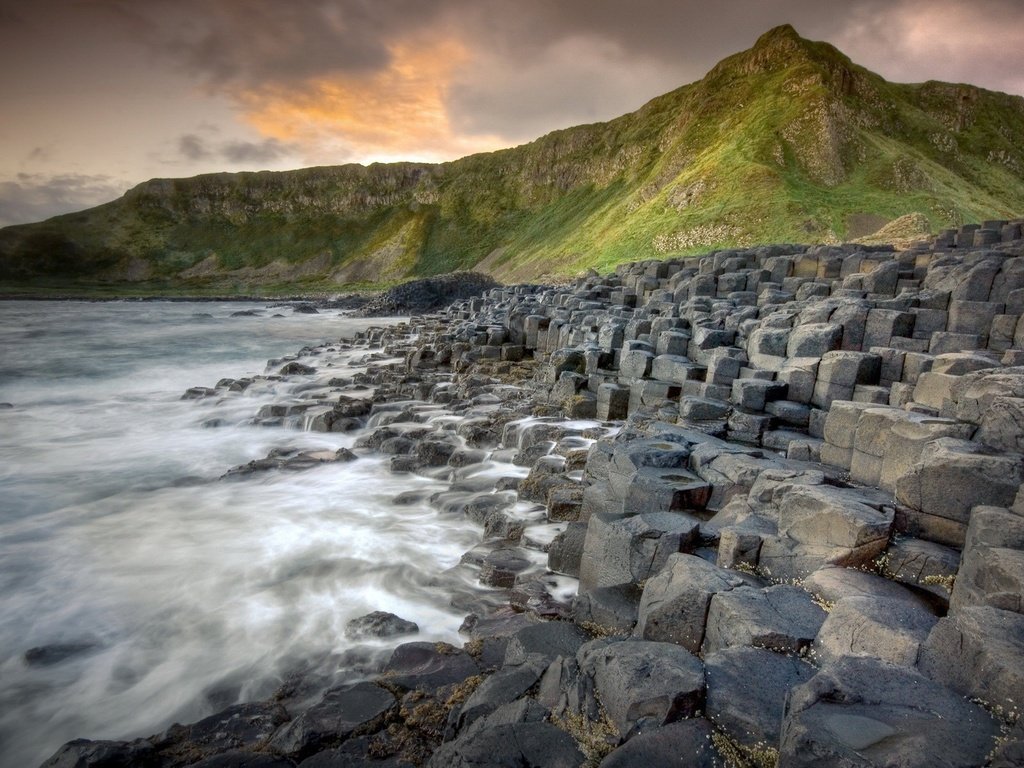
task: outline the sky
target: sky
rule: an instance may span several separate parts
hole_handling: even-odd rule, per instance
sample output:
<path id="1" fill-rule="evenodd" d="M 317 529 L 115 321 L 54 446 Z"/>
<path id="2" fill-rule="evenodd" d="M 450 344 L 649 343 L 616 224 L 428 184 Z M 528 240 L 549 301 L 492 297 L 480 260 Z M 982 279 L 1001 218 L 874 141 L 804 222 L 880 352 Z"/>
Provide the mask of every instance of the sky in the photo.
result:
<path id="1" fill-rule="evenodd" d="M 551 130 L 611 118 L 636 109 L 651 98 L 698 79 L 723 57 L 750 47 L 762 32 L 788 22 L 804 37 L 831 42 L 857 62 L 894 81 L 948 80 L 1024 95 L 1024 0 L 492 0 L 0 0 L 0 226 L 37 220 L 106 202 L 146 179 L 224 171 L 281 170 L 318 165 L 404 160 L 441 161 L 527 142 Z"/>

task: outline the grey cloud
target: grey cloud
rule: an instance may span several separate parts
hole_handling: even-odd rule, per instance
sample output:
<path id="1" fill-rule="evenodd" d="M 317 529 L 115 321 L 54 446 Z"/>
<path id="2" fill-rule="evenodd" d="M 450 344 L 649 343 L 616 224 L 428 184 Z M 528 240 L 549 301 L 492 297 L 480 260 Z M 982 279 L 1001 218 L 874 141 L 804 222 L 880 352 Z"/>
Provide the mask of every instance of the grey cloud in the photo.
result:
<path id="1" fill-rule="evenodd" d="M 197 161 L 210 158 L 212 153 L 207 147 L 203 139 L 195 134 L 185 134 L 180 137 L 178 141 L 178 149 L 181 155 L 190 160 Z"/>
<path id="2" fill-rule="evenodd" d="M 213 87 L 238 86 L 251 88 L 266 84 L 299 81 L 339 71 L 372 71 L 386 66 L 391 60 L 387 45 L 397 34 L 426 25 L 438 12 L 441 4 L 411 0 L 393 0 L 383 3 L 354 0 L 250 0 L 244 3 L 234 2 L 211 3 L 206 0 L 153 0 L 145 4 L 120 0 L 107 0 L 98 8 L 133 32 L 137 39 L 172 57 L 182 66 L 207 81 Z"/>
<path id="3" fill-rule="evenodd" d="M 220 151 L 224 158 L 234 163 L 267 163 L 275 161 L 287 156 L 293 152 L 293 147 L 273 139 L 268 139 L 261 142 L 253 142 L 237 141 L 224 144 Z"/>
<path id="4" fill-rule="evenodd" d="M 20 173 L 14 179 L 0 181 L 0 226 L 37 221 L 57 215 L 87 208 L 112 200 L 122 194 L 129 185 L 105 175 L 86 175 L 68 174 L 52 176 Z"/>
<path id="5" fill-rule="evenodd" d="M 239 140 L 212 142 L 194 133 L 180 135 L 177 144 L 177 150 L 181 158 L 193 162 L 221 160 L 234 164 L 248 165 L 273 162 L 284 158 L 294 153 L 296 149 L 293 145 L 271 138 L 256 142 Z"/>

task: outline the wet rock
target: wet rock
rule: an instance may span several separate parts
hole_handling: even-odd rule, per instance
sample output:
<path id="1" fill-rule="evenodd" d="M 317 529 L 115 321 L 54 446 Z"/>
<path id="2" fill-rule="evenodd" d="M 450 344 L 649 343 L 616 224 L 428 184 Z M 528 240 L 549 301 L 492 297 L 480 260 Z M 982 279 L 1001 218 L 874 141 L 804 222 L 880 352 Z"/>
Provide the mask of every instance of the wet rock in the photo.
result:
<path id="1" fill-rule="evenodd" d="M 78 739 L 65 744 L 52 756 L 41 764 L 40 768 L 156 768 L 162 764 L 152 744 L 144 739 L 131 742 L 97 741 Z"/>
<path id="2" fill-rule="evenodd" d="M 346 637 L 353 639 L 372 637 L 384 638 L 417 633 L 420 627 L 414 622 L 403 619 L 392 613 L 380 611 L 375 611 L 363 616 L 355 618 L 346 623 L 345 632 Z"/>
<path id="3" fill-rule="evenodd" d="M 69 659 L 89 652 L 97 648 L 97 644 L 89 642 L 77 643 L 55 644 L 33 647 L 25 652 L 24 657 L 26 664 L 33 667 L 45 667 L 55 665 Z"/>
<path id="4" fill-rule="evenodd" d="M 412 642 L 400 645 L 395 649 L 391 657 L 384 667 L 383 678 L 389 686 L 394 686 L 406 690 L 420 689 L 430 690 L 460 682 L 479 672 L 478 665 L 466 652 L 443 643 Z"/>
<path id="5" fill-rule="evenodd" d="M 233 750 L 228 752 L 206 758 L 194 763 L 190 763 L 190 768 L 294 768 L 295 764 L 292 760 L 279 756 L 265 753 L 237 750 Z"/>
<path id="6" fill-rule="evenodd" d="M 384 726 L 387 715 L 397 708 L 397 702 L 390 692 L 373 683 L 365 682 L 340 687 L 326 692 L 319 702 L 280 729 L 270 741 L 270 746 L 275 750 L 294 759 L 302 759 L 322 750 L 335 746 L 351 736 L 377 731 Z"/>
<path id="7" fill-rule="evenodd" d="M 705 720 L 696 719 L 675 722 L 658 728 L 649 729 L 635 736 L 606 756 L 598 768 L 634 768 L 638 766 L 655 766 L 684 765 L 688 768 L 716 768 L 724 764 L 724 760 L 712 743 L 712 728 Z"/>
<path id="8" fill-rule="evenodd" d="M 310 375 L 316 373 L 317 368 L 293 361 L 280 368 L 278 372 L 281 375 Z"/>
<path id="9" fill-rule="evenodd" d="M 545 622 L 521 628 L 509 639 L 504 662 L 506 666 L 522 665 L 532 658 L 538 656 L 546 659 L 550 662 L 559 657 L 573 657 L 581 646 L 591 638 L 587 633 L 574 624 L 563 622 Z"/>
<path id="10" fill-rule="evenodd" d="M 492 713 L 500 707 L 513 702 L 523 696 L 536 685 L 549 664 L 546 656 L 528 656 L 522 664 L 501 669 L 485 679 L 450 718 L 447 733 L 454 735 L 460 733 L 477 720 Z"/>
<path id="11" fill-rule="evenodd" d="M 429 768 L 522 768 L 526 766 L 538 768 L 578 768 L 585 758 L 569 734 L 549 723 L 535 722 L 496 726 L 476 731 L 462 738 L 444 745 L 437 751 L 428 763 Z"/>

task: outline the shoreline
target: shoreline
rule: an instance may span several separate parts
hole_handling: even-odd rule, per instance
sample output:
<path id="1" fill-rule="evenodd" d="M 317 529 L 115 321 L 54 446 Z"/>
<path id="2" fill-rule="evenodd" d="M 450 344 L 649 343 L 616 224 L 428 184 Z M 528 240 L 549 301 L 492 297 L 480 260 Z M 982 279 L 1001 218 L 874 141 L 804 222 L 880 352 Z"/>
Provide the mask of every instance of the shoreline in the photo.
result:
<path id="1" fill-rule="evenodd" d="M 451 488 L 430 501 L 482 524 L 484 544 L 466 553 L 462 563 L 502 599 L 466 603 L 465 645 L 402 642 L 385 663 L 306 701 L 284 689 L 272 700 L 242 704 L 147 740 L 105 744 L 106 756 L 170 766 L 242 766 L 259 757 L 268 768 L 362 760 L 366 765 L 628 765 L 691 756 L 694 764 L 809 766 L 848 759 L 864 765 L 1010 765 L 1024 750 L 1024 729 L 1015 705 L 1024 695 L 1024 579 L 1024 437 L 1015 420 L 1024 401 L 1024 352 L 1016 331 L 1024 311 L 1024 240 L 984 249 L 887 251 L 842 247 L 773 247 L 717 252 L 699 261 L 639 262 L 562 287 L 507 286 L 391 328 L 372 329 L 355 341 L 383 361 L 353 382 L 375 393 L 318 400 L 302 413 L 310 430 L 363 430 L 354 450 L 388 455 L 392 472 L 447 477 Z M 95 742 L 72 742 L 45 765 L 94 764 Z M 476 483 L 471 468 L 497 455 L 522 471 Z M 556 599 L 555 576 L 579 580 L 572 603 Z M 529 526 L 540 518 L 559 529 L 550 540 L 534 538 Z M 216 387 L 193 396 L 224 396 Z"/>

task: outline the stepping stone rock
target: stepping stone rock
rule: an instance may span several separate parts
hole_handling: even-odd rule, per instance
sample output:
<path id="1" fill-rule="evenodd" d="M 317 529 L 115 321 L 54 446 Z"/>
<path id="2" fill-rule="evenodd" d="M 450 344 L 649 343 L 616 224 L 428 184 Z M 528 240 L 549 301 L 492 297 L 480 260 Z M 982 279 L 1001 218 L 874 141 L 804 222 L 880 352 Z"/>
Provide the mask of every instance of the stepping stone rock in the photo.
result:
<path id="1" fill-rule="evenodd" d="M 443 686 L 461 682 L 479 672 L 478 666 L 466 652 L 443 643 L 413 642 L 400 645 L 396 648 L 384 668 L 383 677 L 389 685 L 405 690 L 421 689 L 432 690 Z"/>
<path id="2" fill-rule="evenodd" d="M 375 611 L 351 620 L 346 624 L 345 631 L 346 637 L 356 639 L 368 637 L 391 637 L 416 633 L 420 630 L 416 623 L 403 619 L 392 613 L 380 611 Z"/>
<path id="3" fill-rule="evenodd" d="M 452 742 L 442 745 L 435 753 L 427 764 L 428 768 L 522 768 L 526 766 L 533 768 L 578 768 L 584 761 L 584 756 L 579 750 L 573 738 L 566 732 L 549 723 L 532 722 L 498 726 L 478 730 Z"/>

